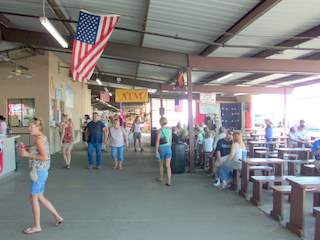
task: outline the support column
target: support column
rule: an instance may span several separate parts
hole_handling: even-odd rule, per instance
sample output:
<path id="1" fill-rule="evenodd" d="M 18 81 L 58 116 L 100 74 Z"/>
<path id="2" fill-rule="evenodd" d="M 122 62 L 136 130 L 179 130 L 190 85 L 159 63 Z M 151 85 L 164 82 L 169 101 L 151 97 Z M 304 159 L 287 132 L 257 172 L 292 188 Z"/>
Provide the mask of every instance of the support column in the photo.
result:
<path id="1" fill-rule="evenodd" d="M 164 115 L 164 111 L 162 110 L 163 108 L 163 96 L 162 91 L 162 87 L 160 84 L 160 110 L 159 108 L 160 113 L 160 117 L 163 117 Z"/>
<path id="2" fill-rule="evenodd" d="M 285 134 L 287 131 L 287 90 L 288 89 L 284 88 L 284 95 L 283 93 L 284 99 L 284 116 L 283 120 L 285 121 L 283 121 L 284 127 L 283 125 L 284 131 Z"/>
<path id="3" fill-rule="evenodd" d="M 192 93 L 192 70 L 190 66 L 188 66 L 187 69 L 187 76 L 188 96 L 188 120 L 189 140 L 189 160 L 190 166 L 189 166 L 191 174 L 193 171 L 194 173 L 194 143 L 195 139 L 194 135 L 193 118 L 193 113 L 192 102 L 193 98 Z"/>

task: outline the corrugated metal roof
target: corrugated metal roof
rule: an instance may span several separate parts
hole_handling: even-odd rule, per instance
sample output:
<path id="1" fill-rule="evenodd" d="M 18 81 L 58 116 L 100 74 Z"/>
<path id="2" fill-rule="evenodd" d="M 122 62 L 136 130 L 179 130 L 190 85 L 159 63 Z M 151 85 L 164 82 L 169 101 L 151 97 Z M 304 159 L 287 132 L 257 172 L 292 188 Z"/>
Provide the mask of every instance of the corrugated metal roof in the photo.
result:
<path id="1" fill-rule="evenodd" d="M 199 82 L 200 79 L 205 78 L 215 73 L 213 72 L 197 71 L 192 71 L 192 82 Z"/>
<path id="2" fill-rule="evenodd" d="M 61 4 L 69 14 L 72 19 L 78 19 L 79 10 L 82 9 L 95 13 L 106 14 L 119 14 L 121 17 L 119 22 L 117 26 L 122 27 L 130 28 L 131 29 L 142 30 L 144 25 L 144 10 L 146 7 L 146 0 L 107 0 L 109 1 L 93 0 L 88 1 L 86 0 L 60 0 Z M 111 36 L 110 41 L 130 44 L 137 45 L 140 41 L 141 34 L 137 33 L 133 33 L 119 30 L 115 30 Z"/>
<path id="3" fill-rule="evenodd" d="M 95 13 L 106 14 L 119 14 L 121 18 L 118 26 L 132 29 L 141 30 L 143 29 L 144 21 L 144 11 L 146 3 L 146 0 L 137 0 L 133 1 L 129 0 L 111 0 L 105 1 L 93 0 L 89 1 L 79 0 L 60 0 L 61 7 L 63 7 L 69 15 L 72 20 L 77 20 L 81 8 Z M 42 0 L 22 1 L 1 0 L 0 11 L 4 11 L 25 14 L 40 16 L 43 16 L 42 4 Z M 19 28 L 27 30 L 38 31 L 46 31 L 37 19 L 15 16 L 4 15 Z M 117 30 L 111 36 L 110 41 L 135 45 L 140 43 L 141 34 L 137 33 Z M 63 35 L 67 33 L 60 23 L 52 21 L 52 22 Z M 47 17 L 55 17 L 55 16 L 50 9 L 47 3 L 45 12 Z"/>
<path id="4" fill-rule="evenodd" d="M 217 38 L 257 4 L 260 0 L 230 0 L 226 1 L 216 0 L 200 0 L 196 1 L 192 0 L 151 0 L 146 29 L 148 31 L 152 31 L 165 34 L 184 37 L 197 40 L 208 41 L 212 41 Z M 179 41 L 174 44 L 166 38 L 145 36 L 144 46 L 165 49 L 171 48 L 169 49 L 189 53 L 194 53 L 203 50 L 203 44 L 199 43 L 183 43 Z"/>
<path id="5" fill-rule="evenodd" d="M 148 78 L 161 80 L 165 82 L 171 80 L 176 74 L 176 69 L 167 68 L 163 67 L 154 66 L 143 64 L 139 64 L 138 75 L 138 77 L 144 78 Z"/>
<path id="6" fill-rule="evenodd" d="M 270 10 L 251 24 L 228 42 L 231 45 L 256 45 L 260 46 L 267 45 L 274 45 L 303 32 L 315 26 L 319 25 L 320 21 L 320 7 L 319 0 L 310 0 L 306 1 L 296 0 L 283 0 Z M 242 56 L 246 56 L 249 54 L 253 54 L 257 51 L 253 49 L 241 49 L 225 48 L 214 52 L 209 56 L 231 56 L 235 57 Z"/>
<path id="7" fill-rule="evenodd" d="M 43 16 L 42 0 L 24 1 L 19 1 L 1 0 L 0 11 L 11 12 L 15 13 L 32 15 L 39 16 Z M 5 17 L 9 19 L 18 28 L 26 30 L 39 31 L 44 32 L 46 31 L 41 24 L 39 20 L 27 17 L 21 17 L 17 16 L 5 15 Z M 52 21 L 52 23 L 57 29 L 60 33 L 65 34 L 67 33 L 63 27 L 61 23 Z M 46 5 L 45 12 L 46 17 L 55 17 L 51 9 Z"/>

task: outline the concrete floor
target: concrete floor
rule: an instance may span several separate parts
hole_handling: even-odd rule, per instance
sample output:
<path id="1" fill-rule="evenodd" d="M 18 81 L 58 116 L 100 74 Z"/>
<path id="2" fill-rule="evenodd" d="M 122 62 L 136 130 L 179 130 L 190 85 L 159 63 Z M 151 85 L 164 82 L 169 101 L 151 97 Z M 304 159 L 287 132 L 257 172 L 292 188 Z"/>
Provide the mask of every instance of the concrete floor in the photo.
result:
<path id="1" fill-rule="evenodd" d="M 103 170 L 87 170 L 86 156 L 84 150 L 74 150 L 72 168 L 68 170 L 63 169 L 61 157 L 58 153 L 54 157 L 47 185 L 46 195 L 61 213 L 65 219 L 65 224 L 61 227 L 57 228 L 53 226 L 53 220 L 46 210 L 42 208 L 42 233 L 31 236 L 23 235 L 20 231 L 32 223 L 32 217 L 28 199 L 28 179 L 26 163 L 21 163 L 19 171 L 13 175 L 0 181 L 0 240 L 38 239 L 53 240 L 69 239 L 86 240 L 90 239 L 99 240 L 107 239 L 116 240 L 138 240 L 179 239 L 188 240 L 211 239 L 228 240 L 232 239 L 243 240 L 257 239 L 261 240 L 280 239 L 299 239 L 244 199 L 231 191 L 222 191 L 210 186 L 208 178 L 202 173 L 191 174 L 173 175 L 173 187 L 166 187 L 155 181 L 157 174 L 157 163 L 153 156 L 152 150 L 148 149 L 143 153 L 130 151 L 126 153 L 126 162 L 124 171 L 113 171 L 109 152 L 104 153 Z"/>

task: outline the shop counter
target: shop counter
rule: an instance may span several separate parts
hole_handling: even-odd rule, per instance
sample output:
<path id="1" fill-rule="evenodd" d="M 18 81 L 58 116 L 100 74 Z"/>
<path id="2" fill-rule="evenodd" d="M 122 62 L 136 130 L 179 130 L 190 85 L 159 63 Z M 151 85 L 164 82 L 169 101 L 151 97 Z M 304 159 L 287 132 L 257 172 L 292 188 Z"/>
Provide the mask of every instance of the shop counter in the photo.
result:
<path id="1" fill-rule="evenodd" d="M 16 161 L 16 139 L 20 137 L 21 136 L 2 136 L 4 137 L 0 137 L 0 179 L 11 173 L 16 170 L 17 166 Z"/>

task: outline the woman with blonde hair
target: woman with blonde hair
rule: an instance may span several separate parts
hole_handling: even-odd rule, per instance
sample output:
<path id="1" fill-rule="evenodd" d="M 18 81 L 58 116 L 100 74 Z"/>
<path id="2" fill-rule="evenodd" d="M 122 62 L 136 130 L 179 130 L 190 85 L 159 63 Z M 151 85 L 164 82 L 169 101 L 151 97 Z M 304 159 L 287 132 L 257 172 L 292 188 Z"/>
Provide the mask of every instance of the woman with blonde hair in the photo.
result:
<path id="1" fill-rule="evenodd" d="M 246 149 L 243 141 L 241 132 L 237 131 L 233 133 L 233 141 L 230 154 L 227 160 L 223 162 L 223 163 L 219 168 L 219 175 L 221 183 L 221 188 L 226 188 L 229 184 L 233 176 L 233 170 L 241 170 L 242 165 L 242 161 L 245 161 L 246 155 Z"/>
<path id="2" fill-rule="evenodd" d="M 31 187 L 31 200 L 34 222 L 33 226 L 25 229 L 24 232 L 26 234 L 30 234 L 37 233 L 42 231 L 40 220 L 40 206 L 39 201 L 46 208 L 48 209 L 53 216 L 55 220 L 55 225 L 58 226 L 62 224 L 64 220 L 54 207 L 50 201 L 44 196 L 45 187 L 48 176 L 48 171 L 50 167 L 50 157 L 49 144 L 47 138 L 43 133 L 43 124 L 41 120 L 37 118 L 33 118 L 29 124 L 29 131 L 30 135 L 34 137 L 35 146 L 33 146 L 27 150 L 25 149 L 24 145 L 20 146 L 20 155 L 29 159 L 31 169 L 30 173 L 30 177 L 32 182 Z"/>
<path id="3" fill-rule="evenodd" d="M 73 147 L 74 137 L 74 129 L 73 125 L 72 120 L 70 117 L 69 119 L 65 119 L 63 124 L 62 126 L 61 143 L 63 156 L 65 163 L 65 167 L 66 169 L 70 169 L 71 159 L 71 152 Z"/>
<path id="4" fill-rule="evenodd" d="M 163 168 L 164 170 L 163 164 L 165 161 L 165 164 L 167 172 L 167 181 L 166 186 L 171 186 L 171 165 L 172 152 L 171 148 L 172 132 L 171 128 L 166 127 L 167 123 L 167 119 L 165 117 L 161 117 L 159 122 L 161 126 L 162 127 L 158 130 L 156 142 L 156 155 L 159 161 L 159 166 L 160 178 L 158 179 L 161 183 L 163 180 Z"/>

